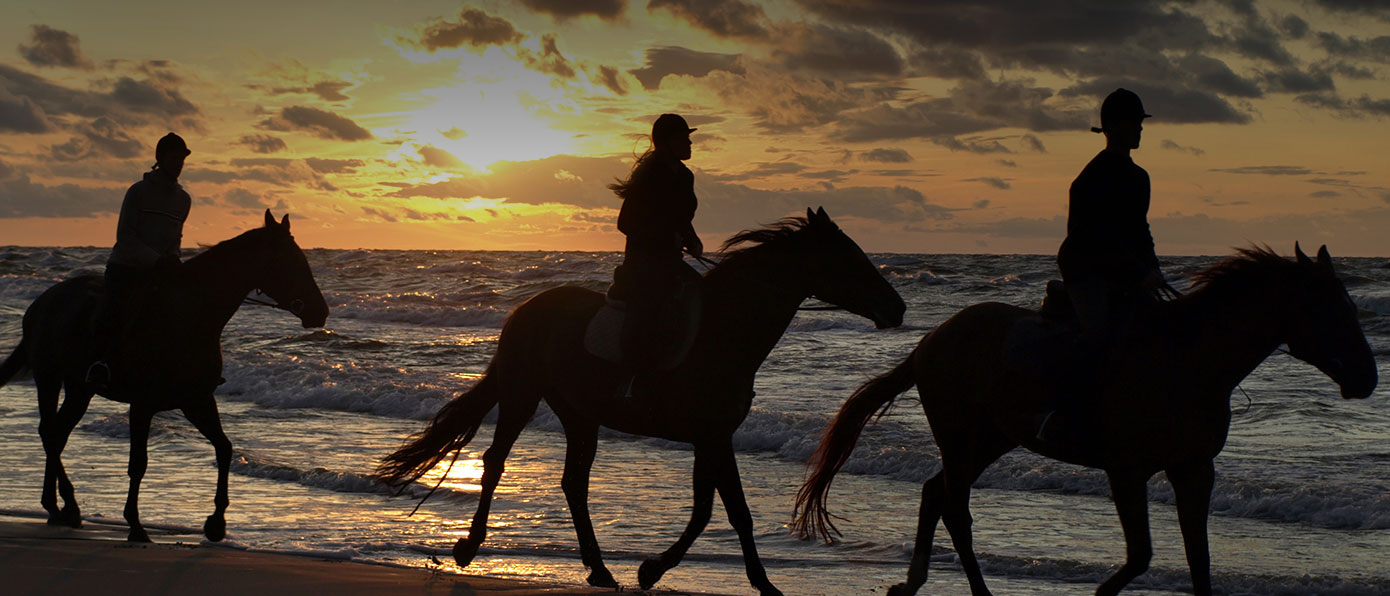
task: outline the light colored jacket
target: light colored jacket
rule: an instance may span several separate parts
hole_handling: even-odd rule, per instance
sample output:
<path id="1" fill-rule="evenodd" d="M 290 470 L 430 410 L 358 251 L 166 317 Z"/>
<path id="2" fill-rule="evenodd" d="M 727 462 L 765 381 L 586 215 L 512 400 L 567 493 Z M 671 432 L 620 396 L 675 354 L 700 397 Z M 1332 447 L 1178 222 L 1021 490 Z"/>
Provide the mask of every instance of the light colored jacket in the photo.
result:
<path id="1" fill-rule="evenodd" d="M 191 197 L 175 180 L 157 169 L 144 174 L 143 179 L 130 187 L 124 198 L 119 217 L 116 242 L 107 263 L 145 270 L 151 269 L 162 256 L 169 255 L 179 258 L 182 235 L 182 228 L 190 209 Z"/>

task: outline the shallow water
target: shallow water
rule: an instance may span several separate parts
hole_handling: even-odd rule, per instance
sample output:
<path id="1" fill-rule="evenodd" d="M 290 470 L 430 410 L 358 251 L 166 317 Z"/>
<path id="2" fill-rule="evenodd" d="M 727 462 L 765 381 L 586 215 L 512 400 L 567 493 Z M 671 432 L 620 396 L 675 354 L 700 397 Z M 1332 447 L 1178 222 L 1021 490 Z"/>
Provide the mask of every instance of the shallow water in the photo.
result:
<path id="1" fill-rule="evenodd" d="M 218 393 L 225 428 L 235 447 L 228 526 L 231 540 L 248 545 L 402 563 L 457 571 L 447 551 L 471 520 L 490 424 L 467 449 L 438 493 L 412 517 L 406 516 L 427 486 L 394 497 L 369 476 L 376 460 L 416 429 L 452 394 L 476 381 L 491 357 L 505 313 L 538 291 L 569 283 L 602 290 L 620 256 L 608 253 L 369 251 L 313 250 L 307 254 L 333 311 L 327 330 L 307 331 L 283 312 L 247 307 L 233 319 L 224 336 L 227 380 Z M 831 510 L 847 518 L 837 545 L 799 541 L 786 535 L 793 497 L 824 424 L 856 386 L 900 361 L 924 333 L 965 305 L 986 300 L 1032 305 L 1055 270 L 1050 257 L 1025 255 L 874 255 L 875 261 L 910 305 L 903 328 L 877 332 L 868 321 L 843 313 L 801 312 L 759 373 L 753 410 L 736 437 L 740 469 L 770 579 L 789 594 L 855 594 L 881 590 L 905 577 L 921 483 L 937 470 L 935 447 L 920 408 L 907 399 L 867 431 L 831 495 Z M 1218 463 L 1210 531 L 1217 589 L 1224 594 L 1390 594 L 1390 474 L 1390 414 L 1382 389 L 1366 401 L 1343 401 L 1332 382 L 1306 364 L 1277 354 L 1249 376 L 1234 397 L 1231 437 Z M 1122 560 L 1123 540 L 1102 474 L 1014 451 L 983 475 L 971 500 L 976 544 L 992 589 L 999 594 L 1087 594 Z M 508 458 L 483 551 L 464 572 L 580 583 L 585 578 L 560 481 L 565 443 L 557 419 L 543 406 Z M 689 516 L 691 451 L 684 445 L 605 431 L 593 472 L 591 511 L 608 566 L 623 584 L 635 584 L 637 564 L 673 543 Z M 211 447 L 178 414 L 157 417 L 140 504 L 144 521 L 198 527 L 211 508 L 215 474 Z M 119 519 L 125 496 L 128 437 L 124 405 L 97 399 L 64 454 L 85 514 Z M 37 510 L 42 464 L 32 383 L 18 382 L 0 389 L 0 509 Z M 24 307 L 48 286 L 70 274 L 99 271 L 105 250 L 0 248 L 0 350 L 15 344 Z M 711 522 L 682 565 L 668 573 L 658 587 L 750 595 L 736 538 L 718 503 Z M 1188 591 L 1186 566 L 1170 493 L 1161 475 L 1150 482 L 1155 560 L 1131 594 L 1173 594 Z M 1390 352 L 1390 270 L 1377 258 L 1338 261 L 1376 354 Z M 945 531 L 938 528 L 936 560 L 925 593 L 967 593 Z M 1211 258 L 1164 259 L 1170 278 L 1202 267 Z"/>

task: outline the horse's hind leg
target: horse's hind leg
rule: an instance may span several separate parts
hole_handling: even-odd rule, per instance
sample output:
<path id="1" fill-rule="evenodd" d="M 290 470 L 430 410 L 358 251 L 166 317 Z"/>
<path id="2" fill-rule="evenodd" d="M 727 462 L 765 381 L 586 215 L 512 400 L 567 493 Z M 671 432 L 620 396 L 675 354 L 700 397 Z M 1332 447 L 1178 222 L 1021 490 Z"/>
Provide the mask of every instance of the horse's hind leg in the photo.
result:
<path id="1" fill-rule="evenodd" d="M 598 429 L 596 425 L 579 422 L 570 422 L 562 418 L 565 425 L 567 444 L 566 459 L 562 483 L 578 538 L 583 564 L 592 571 L 586 581 L 591 585 L 598 587 L 619 588 L 618 584 L 602 560 L 602 554 L 597 542 L 588 507 L 588 493 L 591 467 L 596 453 Z"/>
<path id="2" fill-rule="evenodd" d="M 147 468 L 147 443 L 154 411 L 132 405 L 129 414 L 130 440 L 130 453 L 128 467 L 128 473 L 130 480 L 127 499 L 123 513 L 129 527 L 128 540 L 132 542 L 152 542 L 139 519 L 138 505 L 140 485 Z"/>
<path id="3" fill-rule="evenodd" d="M 941 450 L 944 481 L 944 506 L 942 510 L 942 520 L 951 537 L 963 570 L 967 577 L 973 596 L 990 596 L 990 592 L 985 583 L 979 563 L 973 548 L 972 519 L 969 509 L 971 487 L 983 471 L 999 457 L 1017 445 L 1002 435 L 988 436 L 977 434 L 967 438 L 961 438 L 958 443 L 938 437 L 938 445 Z M 938 428 L 934 423 L 933 432 Z"/>
<path id="4" fill-rule="evenodd" d="M 72 431 L 84 415 L 92 397 L 92 393 L 83 389 L 72 389 L 80 385 L 68 382 L 66 394 L 61 407 L 57 407 L 58 396 L 62 383 L 54 377 L 36 378 L 40 407 L 40 432 L 46 455 L 44 486 L 40 501 L 49 515 L 48 524 L 81 527 L 81 516 L 74 489 L 65 471 L 61 456 Z M 58 510 L 55 486 L 64 503 L 62 509 Z"/>
<path id="5" fill-rule="evenodd" d="M 644 590 L 651 588 L 668 571 L 678 565 L 690 547 L 702 532 L 710 519 L 717 480 L 718 467 L 722 463 L 715 461 L 714 455 L 697 446 L 693 466 L 693 503 L 690 521 L 676 543 L 656 558 L 644 561 L 639 568 L 639 586 Z"/>
<path id="6" fill-rule="evenodd" d="M 1114 596 L 1135 578 L 1148 569 L 1152 556 L 1152 548 L 1149 528 L 1146 477 L 1137 474 L 1131 475 L 1112 473 L 1108 475 L 1112 494 L 1125 538 L 1127 554 L 1125 564 L 1096 590 L 1097 596 Z"/>
<path id="7" fill-rule="evenodd" d="M 915 545 L 906 582 L 892 586 L 888 591 L 888 596 L 910 596 L 916 593 L 927 580 L 932 546 L 937 525 L 941 517 L 942 502 L 945 496 L 945 488 L 944 475 L 940 471 L 923 485 Z"/>
<path id="8" fill-rule="evenodd" d="M 468 566 L 486 536 L 486 525 L 494 492 L 503 474 L 506 459 L 514 443 L 530 419 L 539 403 L 539 399 L 518 403 L 504 400 L 500 403 L 497 426 L 492 444 L 483 455 L 484 471 L 481 481 L 482 487 L 478 506 L 467 537 L 458 539 L 452 551 L 456 563 L 461 567 Z"/>
<path id="9" fill-rule="evenodd" d="M 223 540 L 226 533 L 225 512 L 229 504 L 228 481 L 232 445 L 222 428 L 214 397 L 210 394 L 195 404 L 182 409 L 185 416 L 214 447 L 218 471 L 217 487 L 214 501 L 215 512 L 206 519 L 203 531 L 208 540 L 215 542 Z"/>

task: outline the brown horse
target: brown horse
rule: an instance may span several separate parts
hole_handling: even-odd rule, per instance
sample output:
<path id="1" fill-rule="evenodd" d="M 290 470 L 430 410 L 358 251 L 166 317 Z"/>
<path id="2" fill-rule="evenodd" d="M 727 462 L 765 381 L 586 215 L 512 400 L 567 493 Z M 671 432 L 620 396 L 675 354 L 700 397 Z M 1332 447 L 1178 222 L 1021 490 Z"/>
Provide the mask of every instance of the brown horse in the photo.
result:
<path id="1" fill-rule="evenodd" d="M 604 295 L 572 286 L 545 291 L 516 308 L 503 327 L 496 354 L 479 383 L 446 404 L 424 430 L 382 462 L 379 471 L 385 481 L 397 487 L 418 479 L 452 452 L 468 444 L 491 409 L 500 407 L 493 443 L 483 456 L 482 494 L 469 534 L 454 545 L 453 554 L 460 567 L 468 565 L 485 537 L 489 508 L 510 448 L 543 398 L 562 422 L 568 446 L 562 481 L 591 585 L 609 587 L 619 586 L 604 564 L 588 511 L 587 492 L 600 424 L 623 432 L 694 444 L 694 507 L 689 523 L 677 542 L 657 558 L 646 560 L 639 569 L 639 584 L 646 590 L 678 563 L 709 521 L 716 488 L 741 542 L 749 581 L 765 596 L 780 594 L 767 577 L 755 547 L 751 515 L 744 496 L 731 439 L 752 405 L 754 376 L 807 297 L 815 297 L 872 320 L 880 328 L 900 325 L 905 303 L 854 242 L 821 211 L 808 211 L 805 219 L 788 219 L 773 227 L 742 232 L 725 244 L 725 249 L 746 242 L 753 245 L 731 253 L 704 277 L 701 325 L 687 358 L 674 369 L 638 378 L 631 398 L 618 389 L 628 377 L 621 368 L 587 354 L 582 346 L 587 322 L 604 303 Z"/>
<path id="2" fill-rule="evenodd" d="M 1292 355 L 1317 367 L 1340 385 L 1343 398 L 1366 398 L 1377 384 L 1376 364 L 1357 320 L 1357 310 L 1335 274 L 1325 246 L 1313 263 L 1296 247 L 1296 263 L 1261 249 L 1246 250 L 1196 275 L 1195 292 L 1156 307 L 1136 321 L 1099 382 L 1098 400 L 1087 401 L 1097 425 L 1062 445 L 1037 440 L 1038 414 L 1049 409 L 1050 382 L 1019 369 L 1002 356 L 1011 327 L 1036 312 L 1000 303 L 983 303 L 966 308 L 929 333 L 902 364 L 856 390 L 830 425 L 812 461 L 813 472 L 799 492 L 794 529 L 804 537 L 814 534 L 828 539 L 835 530 L 826 503 L 833 477 L 846 461 L 867 421 L 915 383 L 941 455 L 941 470 L 924 484 L 914 553 L 906 582 L 893 586 L 889 595 L 913 595 L 925 582 L 937 520 L 944 521 L 975 596 L 989 595 L 973 548 L 968 504 L 971 485 L 994 460 L 1020 445 L 1045 456 L 1106 471 L 1126 540 L 1127 562 L 1095 592 L 1112 596 L 1147 569 L 1152 553 L 1147 514 L 1147 479 L 1163 470 L 1172 486 L 1195 594 L 1212 594 L 1206 522 L 1214 476 L 1213 459 L 1224 446 L 1230 422 L 1229 396 L 1239 382 L 1283 343 Z"/>
<path id="3" fill-rule="evenodd" d="M 129 541 L 150 542 L 138 516 L 139 487 L 147 466 L 147 440 L 154 413 L 177 408 L 213 444 L 219 469 L 214 512 L 203 525 L 207 539 L 219 542 L 225 535 L 225 511 L 228 505 L 228 478 L 232 447 L 221 426 L 213 391 L 219 383 L 222 367 L 220 341 L 221 331 L 252 290 L 258 289 L 299 318 L 304 327 L 322 327 L 329 311 L 302 252 L 290 234 L 288 215 L 278 224 L 267 209 L 263 226 L 211 247 L 181 265 L 173 277 L 160 281 L 161 289 L 141 298 L 142 305 L 127 309 L 137 320 L 111 360 L 116 382 L 99 394 L 130 405 L 129 491 L 123 514 L 130 526 Z M 0 386 L 21 369 L 31 369 L 38 394 L 41 436 L 47 460 L 40 503 L 49 514 L 48 524 L 79 526 L 82 520 L 72 487 L 60 458 L 68 439 L 97 391 L 85 381 L 87 367 L 98 357 L 91 344 L 92 314 L 102 299 L 102 278 L 85 275 L 60 282 L 42 293 L 25 311 L 21 342 L 0 367 Z M 58 509 L 55 487 L 65 504 Z M 59 407 L 60 390 L 65 396 Z"/>

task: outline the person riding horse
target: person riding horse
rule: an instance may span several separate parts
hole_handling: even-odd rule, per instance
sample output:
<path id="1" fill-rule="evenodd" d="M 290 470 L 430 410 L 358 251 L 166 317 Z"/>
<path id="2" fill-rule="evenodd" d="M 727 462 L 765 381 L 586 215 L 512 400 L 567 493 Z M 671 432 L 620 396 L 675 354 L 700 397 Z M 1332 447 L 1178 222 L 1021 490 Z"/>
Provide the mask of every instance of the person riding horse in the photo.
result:
<path id="1" fill-rule="evenodd" d="M 171 131 L 158 141 L 156 147 L 156 163 L 144 177 L 129 188 L 122 203 L 117 228 L 117 239 L 107 263 L 104 276 L 105 296 L 94 320 L 94 348 L 99 357 L 87 370 L 86 381 L 99 389 L 112 383 L 113 375 L 108 363 L 135 310 L 132 303 L 157 280 L 169 276 L 179 266 L 182 228 L 190 210 L 191 197 L 177 182 L 186 158 L 191 152 L 182 138 Z"/>
<path id="2" fill-rule="evenodd" d="M 1074 377 L 1057 405 L 1062 410 L 1076 410 L 1112 351 L 1123 340 L 1136 308 L 1143 303 L 1178 296 L 1161 272 L 1147 218 L 1150 201 L 1150 180 L 1147 172 L 1130 158 L 1130 150 L 1139 148 L 1143 119 L 1149 118 L 1137 93 L 1121 88 L 1108 95 L 1101 106 L 1101 127 L 1091 131 L 1105 134 L 1106 147 L 1090 161 L 1070 186 L 1067 236 L 1059 250 L 1057 260 L 1069 298 L 1081 327 Z M 1039 438 L 1054 431 L 1048 428 L 1053 413 L 1048 413 L 1039 430 Z"/>
<path id="3" fill-rule="evenodd" d="M 703 253 L 702 242 L 694 230 L 692 222 L 698 203 L 694 190 L 694 175 L 682 162 L 692 156 L 690 133 L 695 132 L 680 115 L 667 113 L 659 116 L 653 124 L 651 134 L 652 147 L 637 160 L 628 178 L 608 186 L 623 200 L 617 223 L 618 229 L 627 236 L 623 264 L 616 269 L 609 297 L 627 302 L 621 342 L 625 365 L 635 373 L 649 371 L 664 354 L 660 344 L 666 335 L 660 332 L 665 312 L 686 280 L 698 280 L 699 276 L 681 257 L 682 248 L 698 259 Z"/>

